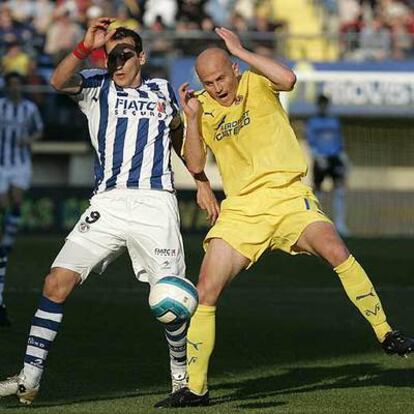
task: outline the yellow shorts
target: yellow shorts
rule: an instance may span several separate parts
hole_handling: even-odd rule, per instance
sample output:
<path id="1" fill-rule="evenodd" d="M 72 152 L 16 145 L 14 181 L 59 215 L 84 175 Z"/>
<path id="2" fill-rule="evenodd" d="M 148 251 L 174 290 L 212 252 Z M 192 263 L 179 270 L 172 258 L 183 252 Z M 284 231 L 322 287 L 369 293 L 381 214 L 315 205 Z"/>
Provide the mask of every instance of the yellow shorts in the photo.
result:
<path id="1" fill-rule="evenodd" d="M 229 197 L 222 202 L 220 214 L 216 224 L 210 229 L 204 241 L 204 249 L 206 249 L 209 242 L 212 238 L 220 238 L 224 240 L 239 252 L 251 261 L 250 265 L 256 262 L 266 250 L 282 250 L 291 254 L 298 254 L 292 249 L 306 227 L 313 222 L 321 222 L 333 223 L 320 209 L 319 202 L 310 188 L 298 180 L 284 187 L 278 188 L 264 188 L 242 196 Z"/>

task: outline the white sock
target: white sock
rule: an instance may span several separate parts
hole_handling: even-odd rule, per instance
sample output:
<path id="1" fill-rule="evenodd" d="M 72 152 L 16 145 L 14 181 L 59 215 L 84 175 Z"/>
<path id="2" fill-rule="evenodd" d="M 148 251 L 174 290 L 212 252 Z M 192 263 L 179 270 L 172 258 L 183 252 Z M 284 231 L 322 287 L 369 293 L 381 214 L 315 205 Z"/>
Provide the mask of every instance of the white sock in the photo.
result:
<path id="1" fill-rule="evenodd" d="M 165 325 L 165 335 L 168 343 L 170 354 L 170 361 L 171 375 L 176 379 L 186 378 L 187 346 L 187 338 L 188 322 L 175 325 Z"/>

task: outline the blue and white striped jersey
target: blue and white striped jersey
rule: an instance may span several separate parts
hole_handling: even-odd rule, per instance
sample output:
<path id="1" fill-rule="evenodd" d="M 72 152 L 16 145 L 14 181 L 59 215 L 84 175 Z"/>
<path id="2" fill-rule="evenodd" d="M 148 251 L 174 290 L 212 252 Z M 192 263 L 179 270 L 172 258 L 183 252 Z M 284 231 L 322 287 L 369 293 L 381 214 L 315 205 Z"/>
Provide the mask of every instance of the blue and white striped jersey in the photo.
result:
<path id="1" fill-rule="evenodd" d="M 41 132 L 43 129 L 43 123 L 37 105 L 26 99 L 22 99 L 17 105 L 6 97 L 0 99 L 0 167 L 6 167 L 19 166 L 23 164 L 27 164 L 31 162 L 30 147 L 26 145 L 22 146 L 21 141 L 36 132 Z"/>
<path id="2" fill-rule="evenodd" d="M 170 123 L 178 113 L 178 107 L 174 92 L 166 80 L 158 79 L 144 80 L 138 88 L 121 88 L 116 86 L 106 71 L 100 70 L 89 70 L 81 72 L 83 79 L 82 95 L 79 104 L 81 109 L 88 118 L 89 130 L 92 144 L 96 152 L 95 167 L 95 194 L 115 188 L 135 188 L 173 190 L 173 180 L 171 166 L 171 156 Z"/>

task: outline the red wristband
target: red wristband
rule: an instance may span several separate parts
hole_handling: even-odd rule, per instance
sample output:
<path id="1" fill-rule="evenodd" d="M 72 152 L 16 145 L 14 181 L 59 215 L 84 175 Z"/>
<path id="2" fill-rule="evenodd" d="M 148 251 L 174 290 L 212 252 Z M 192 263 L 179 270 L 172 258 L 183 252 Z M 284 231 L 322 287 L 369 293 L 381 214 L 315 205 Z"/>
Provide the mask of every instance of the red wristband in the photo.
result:
<path id="1" fill-rule="evenodd" d="M 83 41 L 81 41 L 72 52 L 73 55 L 79 59 L 82 60 L 86 59 L 90 54 L 92 51 L 92 49 L 86 48 Z"/>

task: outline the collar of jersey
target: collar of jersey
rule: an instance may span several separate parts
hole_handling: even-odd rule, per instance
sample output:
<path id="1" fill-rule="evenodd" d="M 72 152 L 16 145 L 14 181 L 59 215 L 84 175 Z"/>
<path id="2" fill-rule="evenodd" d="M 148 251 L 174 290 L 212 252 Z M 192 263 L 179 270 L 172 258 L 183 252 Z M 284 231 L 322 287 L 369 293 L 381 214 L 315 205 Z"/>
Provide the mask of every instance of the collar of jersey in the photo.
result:
<path id="1" fill-rule="evenodd" d="M 142 77 L 141 80 L 141 84 L 137 87 L 136 88 L 130 87 L 124 87 L 126 88 L 121 87 L 118 85 L 113 81 L 114 84 L 117 91 L 123 91 L 129 89 L 135 90 L 139 90 L 148 82 L 149 78 L 145 77 Z"/>

